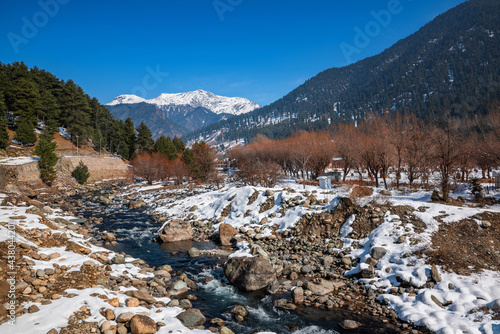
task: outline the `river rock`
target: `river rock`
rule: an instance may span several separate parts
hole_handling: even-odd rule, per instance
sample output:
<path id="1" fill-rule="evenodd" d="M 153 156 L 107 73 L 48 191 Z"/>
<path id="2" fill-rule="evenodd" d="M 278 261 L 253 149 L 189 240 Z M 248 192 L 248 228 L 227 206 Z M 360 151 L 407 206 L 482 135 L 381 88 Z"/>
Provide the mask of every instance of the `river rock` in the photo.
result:
<path id="1" fill-rule="evenodd" d="M 191 308 L 191 309 L 185 311 L 179 314 L 177 317 L 186 327 L 196 327 L 204 324 L 206 320 L 206 319 L 203 315 L 200 310 L 195 308 Z"/>
<path id="2" fill-rule="evenodd" d="M 136 314 L 130 321 L 130 327 L 132 334 L 153 334 L 157 332 L 158 330 L 157 326 L 154 320 L 147 316 Z"/>
<path id="3" fill-rule="evenodd" d="M 223 326 L 219 328 L 219 332 L 217 333 L 222 334 L 235 334 L 234 332 L 227 327 Z"/>
<path id="4" fill-rule="evenodd" d="M 248 309 L 245 306 L 241 305 L 236 305 L 231 309 L 231 313 L 244 317 L 246 317 L 249 313 Z"/>
<path id="5" fill-rule="evenodd" d="M 135 307 L 139 306 L 140 302 L 137 298 L 131 297 L 133 298 L 130 298 L 126 299 L 126 306 L 129 307 Z"/>
<path id="6" fill-rule="evenodd" d="M 295 304 L 302 304 L 304 300 L 304 292 L 302 288 L 300 287 L 294 287 L 292 291 L 292 299 Z"/>
<path id="7" fill-rule="evenodd" d="M 268 258 L 268 254 L 261 246 L 257 244 L 253 244 L 251 247 L 250 253 L 255 256 L 261 256 L 267 258 Z"/>
<path id="8" fill-rule="evenodd" d="M 381 247 L 373 247 L 371 250 L 371 257 L 376 260 L 378 260 L 382 258 L 387 252 L 387 251 L 385 248 Z"/>
<path id="9" fill-rule="evenodd" d="M 102 236 L 102 238 L 103 240 L 111 242 L 116 241 L 116 238 L 113 233 L 109 232 L 108 232 L 106 233 Z"/>
<path id="10" fill-rule="evenodd" d="M 341 321 L 340 326 L 344 329 L 355 329 L 361 326 L 361 324 L 353 320 L 346 320 L 348 319 Z"/>
<path id="11" fill-rule="evenodd" d="M 146 206 L 146 202 L 143 200 L 138 200 L 136 201 L 130 201 L 128 207 L 129 205 L 129 209 L 134 210 L 136 210 L 142 208 Z"/>
<path id="12" fill-rule="evenodd" d="M 174 296 L 175 297 L 183 294 L 187 292 L 188 292 L 188 287 L 187 283 L 181 280 L 177 280 L 177 281 L 170 284 L 167 291 L 169 292 L 170 296 Z"/>
<path id="13" fill-rule="evenodd" d="M 321 279 L 318 284 L 309 281 L 306 285 L 307 289 L 308 290 L 312 292 L 313 294 L 321 296 L 324 295 L 328 294 L 337 289 L 345 285 L 344 283 L 340 282 L 336 282 L 330 281 L 323 279 Z"/>
<path id="14" fill-rule="evenodd" d="M 99 201 L 102 205 L 106 205 L 106 206 L 110 204 L 111 203 L 111 199 L 108 198 L 103 196 L 101 196 L 99 197 Z"/>
<path id="15" fill-rule="evenodd" d="M 195 247 L 193 247 L 189 249 L 188 254 L 189 256 L 194 258 L 195 257 L 199 257 L 201 253 L 200 254 L 200 250 Z"/>
<path id="16" fill-rule="evenodd" d="M 190 222 L 184 221 L 178 219 L 174 219 L 164 225 L 164 226 L 159 232 L 159 236 L 163 242 L 172 242 L 188 240 L 192 240 L 193 236 L 192 228 Z"/>
<path id="17" fill-rule="evenodd" d="M 39 311 L 39 310 L 38 306 L 34 305 L 31 305 L 28 309 L 28 313 L 34 313 Z"/>
<path id="18" fill-rule="evenodd" d="M 441 282 L 442 279 L 438 269 L 435 265 L 432 265 L 431 270 L 431 277 L 434 282 L 437 283 Z"/>
<path id="19" fill-rule="evenodd" d="M 365 265 L 359 272 L 359 277 L 362 278 L 372 278 L 375 276 L 375 272 L 374 267 L 370 265 Z"/>
<path id="20" fill-rule="evenodd" d="M 221 245 L 226 246 L 230 246 L 231 244 L 231 240 L 237 233 L 238 235 L 238 230 L 236 229 L 232 226 L 230 224 L 222 223 L 219 228 L 219 237 Z"/>
<path id="21" fill-rule="evenodd" d="M 116 322 L 119 323 L 125 323 L 130 321 L 134 315 L 132 312 L 123 312 L 117 317 Z"/>
<path id="22" fill-rule="evenodd" d="M 226 277 L 231 284 L 244 291 L 256 291 L 265 288 L 273 283 L 277 278 L 271 262 L 267 259 L 263 257 L 232 257 L 224 264 L 224 273 Z"/>
<path id="23" fill-rule="evenodd" d="M 138 290 L 129 290 L 124 293 L 130 297 L 133 297 L 139 299 L 137 300 L 143 301 L 149 304 L 155 304 L 156 302 L 156 300 L 148 293 L 144 291 Z"/>

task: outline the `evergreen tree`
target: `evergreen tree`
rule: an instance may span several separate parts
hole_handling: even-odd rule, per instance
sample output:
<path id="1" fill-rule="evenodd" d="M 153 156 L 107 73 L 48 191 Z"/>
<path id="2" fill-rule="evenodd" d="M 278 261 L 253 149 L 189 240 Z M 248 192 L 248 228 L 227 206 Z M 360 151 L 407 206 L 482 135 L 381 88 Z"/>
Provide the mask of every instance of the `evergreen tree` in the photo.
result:
<path id="1" fill-rule="evenodd" d="M 80 161 L 78 165 L 72 172 L 72 177 L 74 177 L 79 184 L 85 184 L 90 176 L 90 174 L 88 168 L 83 162 L 84 161 Z"/>
<path id="2" fill-rule="evenodd" d="M 7 106 L 8 110 L 14 112 L 15 115 L 25 118 L 34 118 L 40 107 L 40 95 L 36 83 L 25 77 L 22 77 L 15 80 L 11 88 L 7 93 Z"/>
<path id="3" fill-rule="evenodd" d="M 40 94 L 40 102 L 41 106 L 38 114 L 38 118 L 42 120 L 47 124 L 50 121 L 57 120 L 60 112 L 59 107 L 57 100 L 50 91 L 42 91 Z"/>
<path id="4" fill-rule="evenodd" d="M 119 154 L 121 155 L 126 159 L 132 159 L 135 155 L 137 139 L 133 122 L 131 118 L 127 118 L 124 124 L 123 135 L 124 143 L 128 150 L 127 154 L 125 155 Z M 125 153 L 124 151 L 121 152 Z"/>
<path id="5" fill-rule="evenodd" d="M 154 145 L 154 151 L 162 154 L 167 155 L 168 150 L 168 146 L 167 139 L 164 135 L 161 135 L 156 141 Z"/>
<path id="6" fill-rule="evenodd" d="M 40 159 L 38 163 L 40 169 L 41 177 L 43 182 L 50 185 L 53 180 L 55 179 L 56 175 L 55 165 L 56 165 L 58 159 L 55 152 L 56 148 L 56 144 L 54 141 L 53 134 L 49 131 L 45 130 L 40 137 L 40 138 L 34 152 Z"/>
<path id="7" fill-rule="evenodd" d="M 126 142 L 125 141 L 121 141 L 116 148 L 116 153 L 122 157 L 123 158 L 129 160 L 129 156 L 130 152 L 129 148 Z"/>
<path id="8" fill-rule="evenodd" d="M 178 157 L 176 149 L 170 137 L 166 137 L 162 134 L 157 140 L 154 147 L 154 150 L 167 156 L 169 160 L 174 160 Z"/>
<path id="9" fill-rule="evenodd" d="M 61 116 L 64 124 L 72 135 L 72 139 L 76 144 L 77 136 L 80 143 L 84 143 L 89 136 L 89 119 L 90 109 L 87 98 L 81 88 L 75 84 L 72 80 L 68 80 L 64 86 L 61 109 Z"/>
<path id="10" fill-rule="evenodd" d="M 155 142 L 152 138 L 152 135 L 150 130 L 147 125 L 143 122 L 141 122 L 141 123 L 137 128 L 137 146 L 140 152 L 141 151 L 149 151 L 153 150 Z"/>
<path id="11" fill-rule="evenodd" d="M 169 135 L 166 139 L 166 145 L 167 147 L 166 154 L 169 160 L 174 160 L 178 157 L 176 148 L 171 139 Z"/>
<path id="12" fill-rule="evenodd" d="M 6 149 L 8 145 L 9 141 L 9 138 L 7 130 L 7 123 L 5 118 L 6 110 L 5 104 L 4 101 L 3 96 L 0 91 L 0 149 Z"/>
<path id="13" fill-rule="evenodd" d="M 191 174 L 194 178 L 199 178 L 200 174 L 199 169 L 196 162 L 193 151 L 190 149 L 185 149 L 182 155 L 182 161 L 187 165 L 190 170 Z"/>
<path id="14" fill-rule="evenodd" d="M 9 137 L 7 129 L 7 124 L 4 117 L 2 116 L 0 116 L 0 149 L 5 149 L 8 147 L 9 141 Z"/>
<path id="15" fill-rule="evenodd" d="M 180 139 L 176 135 L 172 141 L 178 153 L 182 153 L 185 149 L 185 143 Z"/>
<path id="16" fill-rule="evenodd" d="M 20 143 L 21 145 L 26 146 L 34 145 L 36 143 L 37 139 L 35 131 L 35 128 L 31 119 L 22 117 L 18 125 L 18 128 L 14 139 Z"/>

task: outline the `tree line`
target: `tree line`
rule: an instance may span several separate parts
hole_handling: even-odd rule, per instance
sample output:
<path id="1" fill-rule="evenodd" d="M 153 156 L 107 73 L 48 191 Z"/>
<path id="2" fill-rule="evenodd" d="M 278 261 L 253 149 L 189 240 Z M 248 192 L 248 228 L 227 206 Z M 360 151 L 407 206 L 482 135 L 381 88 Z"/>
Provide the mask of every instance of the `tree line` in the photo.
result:
<path id="1" fill-rule="evenodd" d="M 155 142 L 149 141 L 150 147 L 142 147 L 139 152 L 131 162 L 134 168 L 134 174 L 142 178 L 151 184 L 155 181 L 165 181 L 173 179 L 175 184 L 181 184 L 187 179 L 194 179 L 201 182 L 213 181 L 221 182 L 216 172 L 215 165 L 216 153 L 214 149 L 204 142 L 197 142 L 193 144 L 191 148 L 187 148 L 184 142 L 176 137 L 172 141 L 169 137 L 161 136 Z"/>
<path id="2" fill-rule="evenodd" d="M 450 190 L 452 179 L 468 182 L 471 172 L 475 169 L 482 170 L 483 177 L 491 177 L 491 171 L 500 165 L 500 114 L 498 110 L 485 116 L 458 119 L 446 118 L 441 122 L 426 122 L 411 114 L 398 114 L 363 119 L 358 124 L 344 123 L 332 126 L 327 131 L 300 131 L 286 139 L 271 140 L 259 135 L 248 145 L 234 148 L 230 152 L 230 157 L 234 160 L 239 178 L 245 183 L 272 186 L 281 176 L 286 175 L 305 180 L 314 179 L 323 174 L 326 168 L 332 164 L 343 171 L 344 182 L 348 174 L 353 173 L 362 181 L 366 173 L 377 188 L 383 183 L 385 189 L 390 187 L 388 176 L 393 172 L 395 177 L 395 188 L 400 186 L 403 173 L 406 173 L 410 188 L 414 186 L 417 180 L 427 184 L 431 173 L 436 172 L 440 175 L 440 187 L 446 199 Z"/>
<path id="3" fill-rule="evenodd" d="M 15 62 L 11 64 L 4 64 L 0 62 L 0 150 L 8 145 L 7 126 L 16 131 L 15 140 L 20 144 L 26 146 L 35 145 L 38 139 L 35 130 L 42 124 L 53 133 L 57 131 L 58 127 L 63 127 L 69 132 L 72 141 L 76 144 L 77 139 L 80 145 L 85 144 L 90 141 L 96 150 L 103 149 L 120 155 L 126 159 L 132 158 L 136 148 L 133 136 L 135 128 L 131 120 L 124 121 L 118 120 L 94 97 L 90 97 L 72 80 L 65 81 L 57 78 L 51 73 L 37 67 L 29 68 L 23 63 Z"/>

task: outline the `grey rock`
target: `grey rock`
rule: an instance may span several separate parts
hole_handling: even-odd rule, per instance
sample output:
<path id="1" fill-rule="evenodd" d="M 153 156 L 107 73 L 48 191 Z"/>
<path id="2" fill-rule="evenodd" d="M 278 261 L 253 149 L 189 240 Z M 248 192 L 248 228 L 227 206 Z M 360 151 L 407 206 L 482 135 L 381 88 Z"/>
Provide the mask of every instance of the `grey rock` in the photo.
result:
<path id="1" fill-rule="evenodd" d="M 191 309 L 185 311 L 179 314 L 177 317 L 186 327 L 194 327 L 202 325 L 205 323 L 206 319 L 203 315 L 200 310 L 195 308 L 191 308 Z"/>
<path id="2" fill-rule="evenodd" d="M 340 326 L 344 329 L 355 329 L 360 327 L 361 325 L 361 324 L 353 320 L 346 320 L 348 319 L 341 321 Z"/>
<path id="3" fill-rule="evenodd" d="M 438 269 L 435 265 L 432 265 L 431 270 L 431 279 L 436 283 L 442 282 L 441 281 L 442 279 Z"/>
<path id="4" fill-rule="evenodd" d="M 226 262 L 224 266 L 224 273 L 226 277 L 231 284 L 244 291 L 254 291 L 266 288 L 277 279 L 274 269 L 269 260 L 263 257 L 233 257 Z"/>
<path id="5" fill-rule="evenodd" d="M 371 250 L 371 257 L 376 260 L 378 260 L 382 258 L 387 252 L 387 250 L 382 247 L 373 247 Z"/>

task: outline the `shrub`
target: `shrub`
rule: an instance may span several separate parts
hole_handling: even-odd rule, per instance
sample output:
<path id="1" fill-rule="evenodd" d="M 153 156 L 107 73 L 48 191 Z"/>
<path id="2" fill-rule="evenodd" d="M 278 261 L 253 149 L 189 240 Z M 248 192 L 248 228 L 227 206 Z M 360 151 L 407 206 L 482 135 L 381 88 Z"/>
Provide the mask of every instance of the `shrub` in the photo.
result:
<path id="1" fill-rule="evenodd" d="M 86 182 L 90 176 L 90 174 L 88 170 L 88 167 L 81 161 L 80 161 L 78 166 L 73 170 L 72 175 L 76 180 L 79 184 L 83 184 L 86 183 Z"/>
<path id="2" fill-rule="evenodd" d="M 472 179 L 470 183 L 470 190 L 473 195 L 474 195 L 475 199 L 481 199 L 483 196 L 483 189 L 481 184 L 478 179 Z"/>

